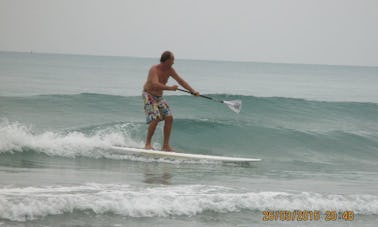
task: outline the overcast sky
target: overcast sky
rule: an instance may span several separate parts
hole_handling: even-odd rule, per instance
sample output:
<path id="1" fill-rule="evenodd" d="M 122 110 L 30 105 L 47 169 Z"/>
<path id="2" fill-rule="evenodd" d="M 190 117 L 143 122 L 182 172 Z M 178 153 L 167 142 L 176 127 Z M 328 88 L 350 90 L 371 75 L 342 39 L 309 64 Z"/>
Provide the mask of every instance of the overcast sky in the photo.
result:
<path id="1" fill-rule="evenodd" d="M 82 54 L 151 57 L 159 57 L 162 51 L 168 49 L 173 51 L 178 59 L 202 59 L 269 62 L 353 65 L 371 65 L 378 66 L 378 0 L 132 0 L 0 0 L 0 51 L 23 51 Z"/>

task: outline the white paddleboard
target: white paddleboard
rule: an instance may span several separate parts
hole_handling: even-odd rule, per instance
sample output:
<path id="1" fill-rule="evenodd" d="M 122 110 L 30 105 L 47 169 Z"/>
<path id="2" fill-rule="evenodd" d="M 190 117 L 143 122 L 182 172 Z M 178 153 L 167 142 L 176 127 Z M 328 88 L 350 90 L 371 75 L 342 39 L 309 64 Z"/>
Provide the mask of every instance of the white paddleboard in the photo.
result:
<path id="1" fill-rule="evenodd" d="M 191 160 L 202 160 L 215 161 L 228 162 L 243 163 L 256 162 L 261 161 L 261 159 L 247 158 L 231 157 L 221 156 L 209 155 L 197 154 L 193 154 L 174 152 L 170 152 L 154 150 L 151 150 L 139 148 L 124 147 L 118 146 L 112 146 L 112 149 L 118 152 L 121 152 L 127 154 L 141 155 L 159 158 L 163 158 Z"/>

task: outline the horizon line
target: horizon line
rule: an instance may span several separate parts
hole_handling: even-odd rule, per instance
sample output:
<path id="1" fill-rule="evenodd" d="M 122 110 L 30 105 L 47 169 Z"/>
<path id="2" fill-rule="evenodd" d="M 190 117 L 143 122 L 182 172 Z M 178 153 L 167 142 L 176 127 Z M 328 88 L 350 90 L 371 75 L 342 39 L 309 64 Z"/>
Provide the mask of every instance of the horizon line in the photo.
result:
<path id="1" fill-rule="evenodd" d="M 272 64 L 293 65 L 297 65 L 320 66 L 327 66 L 331 67 L 333 66 L 356 67 L 366 67 L 377 68 L 378 65 L 358 65 L 336 64 L 314 63 L 292 62 L 277 62 L 263 61 L 241 60 L 235 60 L 213 59 L 202 59 L 182 58 L 178 58 L 175 60 L 202 61 L 222 62 L 237 63 L 249 63 L 268 64 Z M 75 53 L 53 52 L 38 52 L 32 50 L 28 51 L 1 50 L 0 49 L 0 53 L 8 53 L 31 54 L 54 55 L 64 55 L 81 56 L 104 57 L 124 57 L 129 58 L 152 59 L 159 59 L 160 57 L 141 56 L 119 55 L 94 54 L 82 53 Z"/>

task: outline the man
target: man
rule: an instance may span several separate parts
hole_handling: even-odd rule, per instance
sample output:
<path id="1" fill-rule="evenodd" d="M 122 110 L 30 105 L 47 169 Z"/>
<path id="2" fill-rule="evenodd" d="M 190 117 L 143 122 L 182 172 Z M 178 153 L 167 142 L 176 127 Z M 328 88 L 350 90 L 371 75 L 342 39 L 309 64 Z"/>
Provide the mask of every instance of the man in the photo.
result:
<path id="1" fill-rule="evenodd" d="M 173 118 L 171 110 L 168 104 L 162 96 L 164 90 L 176 91 L 178 87 L 177 85 L 167 86 L 167 82 L 170 77 L 174 78 L 180 85 L 191 92 L 198 97 L 199 92 L 195 91 L 189 84 L 178 75 L 172 66 L 174 63 L 174 57 L 173 53 L 169 51 L 165 51 L 161 56 L 160 60 L 160 64 L 152 66 L 149 71 L 147 80 L 144 86 L 143 96 L 144 102 L 144 108 L 146 116 L 146 121 L 149 125 L 146 138 L 145 149 L 152 149 L 151 140 L 159 121 L 164 120 L 164 141 L 162 146 L 162 150 L 167 151 L 172 151 L 169 141 L 172 126 Z"/>

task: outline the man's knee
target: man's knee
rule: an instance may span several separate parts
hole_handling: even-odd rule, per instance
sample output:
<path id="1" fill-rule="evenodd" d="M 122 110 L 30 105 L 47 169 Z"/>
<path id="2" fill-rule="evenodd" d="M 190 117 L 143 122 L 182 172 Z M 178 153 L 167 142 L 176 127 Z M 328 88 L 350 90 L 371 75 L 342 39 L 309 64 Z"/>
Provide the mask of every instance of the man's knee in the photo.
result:
<path id="1" fill-rule="evenodd" d="M 165 119 L 166 122 L 172 122 L 173 120 L 173 116 L 166 116 Z"/>
<path id="2" fill-rule="evenodd" d="M 156 127 L 160 121 L 159 119 L 155 119 L 151 121 L 150 120 L 149 125 L 151 127 Z"/>

